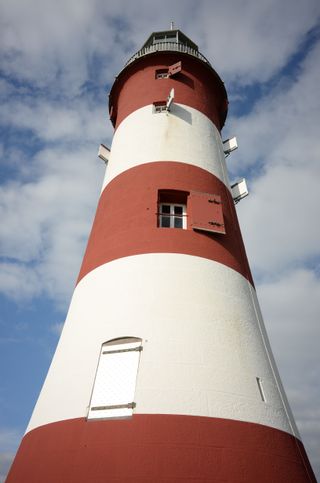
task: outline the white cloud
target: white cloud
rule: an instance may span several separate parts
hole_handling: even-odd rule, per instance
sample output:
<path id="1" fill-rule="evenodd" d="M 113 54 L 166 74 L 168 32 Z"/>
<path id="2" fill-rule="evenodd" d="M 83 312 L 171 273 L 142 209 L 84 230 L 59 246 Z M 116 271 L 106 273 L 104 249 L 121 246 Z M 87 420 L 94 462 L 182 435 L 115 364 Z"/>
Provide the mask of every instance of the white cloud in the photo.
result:
<path id="1" fill-rule="evenodd" d="M 247 251 L 253 262 L 253 268 L 260 274 L 269 275 L 284 270 L 293 265 L 300 266 L 304 263 L 320 255 L 320 228 L 317 222 L 318 210 L 317 177 L 320 173 L 319 168 L 306 170 L 301 167 L 279 166 L 267 168 L 266 172 L 255 181 L 251 183 L 251 196 L 238 207 Z"/>
<path id="2" fill-rule="evenodd" d="M 24 266 L 25 265 L 14 263 L 0 263 L 0 291 L 5 295 L 13 300 L 20 301 L 38 296 L 42 291 L 41 282 L 35 270 Z"/>
<path id="3" fill-rule="evenodd" d="M 0 452 L 0 483 L 4 483 L 8 472 L 12 462 L 15 455 L 15 453 L 4 452 Z"/>
<path id="4" fill-rule="evenodd" d="M 0 430 L 0 483 L 4 482 L 12 461 L 14 457 L 16 448 L 21 438 L 21 433 L 15 429 L 2 427 Z"/>
<path id="5" fill-rule="evenodd" d="M 95 61 L 100 63 L 100 72 L 104 78 L 95 79 L 98 83 L 110 81 L 112 77 L 121 67 L 131 51 L 140 47 L 149 31 L 169 28 L 169 20 L 174 19 L 177 26 L 196 39 L 200 40 L 205 54 L 212 59 L 217 67 L 228 79 L 243 83 L 267 80 L 282 67 L 299 46 L 306 32 L 316 25 L 319 14 L 319 3 L 315 0 L 283 0 L 280 4 L 275 0 L 257 2 L 253 0 L 220 2 L 185 0 L 181 9 L 181 3 L 163 0 L 160 8 L 158 3 L 144 0 L 129 1 L 76 0 L 63 1 L 33 0 L 26 2 L 12 0 L 2 5 L 1 45 L 3 67 L 8 74 L 29 81 L 40 87 L 60 87 L 64 92 L 79 93 L 83 85 L 90 77 L 90 66 Z"/>
<path id="6" fill-rule="evenodd" d="M 38 168 L 38 179 L 31 183 L 10 183 L 2 188 L 0 207 L 3 229 L 1 239 L 1 255 L 12 261 L 4 263 L 0 284 L 0 289 L 7 295 L 15 299 L 32 297 L 44 293 L 64 304 L 75 282 L 76 273 L 79 269 L 79 261 L 83 252 L 93 216 L 103 172 L 103 165 L 94 162 L 96 145 L 66 151 L 56 148 L 39 152 L 34 161 Z"/>
<path id="7" fill-rule="evenodd" d="M 2 105 L 1 122 L 9 126 L 30 131 L 38 137 L 44 142 L 67 142 L 74 141 L 87 143 L 100 138 L 104 139 L 111 134 L 111 124 L 106 122 L 107 104 L 99 106 L 85 99 L 60 102 L 47 100 L 43 97 L 34 98 L 30 96 L 20 99 L 19 98 L 11 99 Z"/>
<path id="8" fill-rule="evenodd" d="M 78 93 L 82 85 L 88 79 L 88 64 L 90 55 L 93 51 L 97 54 L 105 51 L 105 45 L 112 46 L 114 41 L 112 29 L 105 29 L 103 39 L 101 29 L 103 22 L 97 22 L 99 11 L 96 1 L 89 2 L 80 0 L 64 2 L 58 0 L 54 2 L 33 0 L 26 2 L 13 0 L 4 4 L 2 8 L 2 15 L 1 42 L 3 54 L 3 66 L 8 74 L 29 81 L 40 87 L 47 87 L 55 82 L 61 88 L 69 89 L 69 93 Z M 96 41 L 100 37 L 101 42 Z"/>
<path id="9" fill-rule="evenodd" d="M 320 141 L 317 131 L 320 102 L 314 95 L 320 82 L 320 68 L 316 60 L 320 54 L 320 43 L 318 43 L 306 59 L 296 80 L 285 90 L 277 86 L 247 117 L 231 121 L 231 128 L 237 133 L 240 147 L 238 151 L 227 159 L 233 173 L 238 171 L 243 173 L 257 163 L 260 167 L 253 170 L 253 179 L 249 180 L 250 198 L 240 204 L 238 210 L 247 250 L 254 263 L 254 267 L 261 275 L 271 273 L 275 270 L 284 270 L 293 264 L 298 266 L 320 255 L 320 228 L 317 222 L 318 214 L 318 181 L 320 177 L 320 166 L 318 160 L 320 149 Z"/>
<path id="10" fill-rule="evenodd" d="M 280 373 L 301 437 L 318 473 L 320 469 L 319 448 L 319 437 L 320 431 L 319 414 L 320 387 L 318 381 L 318 371 L 320 364 L 319 342 L 320 336 L 319 314 L 320 310 L 320 278 L 310 269 L 297 269 L 280 276 L 276 272 L 273 279 L 258 285 L 258 293 L 271 343 Z"/>
<path id="11" fill-rule="evenodd" d="M 310 163 L 317 164 L 317 154 L 320 148 L 317 126 L 318 115 L 320 107 L 320 99 L 314 94 L 317 90 L 320 80 L 320 68 L 317 60 L 320 54 L 320 42 L 317 42 L 302 64 L 295 78 L 289 78 L 283 77 L 265 97 L 261 99 L 249 114 L 238 119 L 229 119 L 228 129 L 237 132 L 240 148 L 236 155 L 229 158 L 229 166 L 233 172 L 239 164 L 242 169 L 250 166 L 259 161 L 270 164 L 300 165 L 304 167 L 309 167 Z"/>
<path id="12" fill-rule="evenodd" d="M 316 360 L 320 361 L 320 354 L 317 349 L 320 333 L 320 327 L 318 321 L 318 316 L 320 312 L 320 279 L 312 269 L 303 268 L 303 269 L 292 270 L 284 274 L 278 274 L 276 270 L 273 278 L 259 284 L 258 289 L 260 296 L 263 313 L 271 331 L 272 345 L 278 353 L 283 364 L 294 364 L 297 356 L 303 359 L 300 370 L 303 382 L 307 378 L 313 378 L 315 374 L 314 370 Z M 286 341 L 286 352 L 280 352 L 284 341 Z M 291 375 L 295 377 L 297 373 L 295 368 Z M 307 366 L 310 370 L 306 373 Z"/>
<path id="13" fill-rule="evenodd" d="M 307 32 L 316 25 L 320 12 L 319 4 L 316 0 L 312 0 L 304 2 L 300 1 L 284 0 L 280 2 L 273 0 L 258 2 L 243 0 L 245 1 L 213 2 L 203 2 L 206 8 L 200 9 L 199 14 L 201 21 L 197 27 L 199 31 L 202 27 L 205 43 L 211 52 L 216 65 L 229 82 L 233 81 L 242 84 L 249 84 L 255 81 L 265 82 L 287 63 L 288 59 L 295 53 Z"/>

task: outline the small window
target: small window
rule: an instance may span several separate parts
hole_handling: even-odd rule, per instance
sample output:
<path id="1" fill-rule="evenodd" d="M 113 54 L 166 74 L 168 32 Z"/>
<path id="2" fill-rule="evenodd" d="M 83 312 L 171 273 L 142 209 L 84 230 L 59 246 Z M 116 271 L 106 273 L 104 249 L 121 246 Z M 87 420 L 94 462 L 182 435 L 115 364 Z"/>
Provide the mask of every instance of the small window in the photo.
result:
<path id="1" fill-rule="evenodd" d="M 164 103 L 154 104 L 154 113 L 162 113 L 167 112 L 167 106 L 165 101 Z"/>
<path id="2" fill-rule="evenodd" d="M 173 77 L 180 73 L 182 69 L 182 65 L 181 61 L 180 61 L 176 63 L 172 65 L 171 64 L 168 68 L 162 69 L 157 69 L 156 72 L 156 76 L 155 74 L 156 79 L 161 79 Z"/>
<path id="3" fill-rule="evenodd" d="M 178 228 L 187 229 L 187 200 L 189 193 L 187 192 L 175 190 L 158 190 L 158 226 L 162 228 Z"/>
<path id="4" fill-rule="evenodd" d="M 156 76 L 155 74 L 156 79 L 161 79 L 168 78 L 169 76 L 168 68 L 166 69 L 160 69 L 156 70 Z"/>
<path id="5" fill-rule="evenodd" d="M 89 409 L 88 419 L 99 419 L 121 417 L 128 417 L 132 415 L 135 406 L 134 397 L 138 367 L 142 345 L 141 339 L 130 337 L 125 338 L 116 339 L 103 344 L 101 351 Z"/>
<path id="6" fill-rule="evenodd" d="M 186 211 L 186 205 L 181 204 L 165 203 L 160 203 L 159 208 L 159 226 L 163 228 L 180 228 L 187 229 Z"/>

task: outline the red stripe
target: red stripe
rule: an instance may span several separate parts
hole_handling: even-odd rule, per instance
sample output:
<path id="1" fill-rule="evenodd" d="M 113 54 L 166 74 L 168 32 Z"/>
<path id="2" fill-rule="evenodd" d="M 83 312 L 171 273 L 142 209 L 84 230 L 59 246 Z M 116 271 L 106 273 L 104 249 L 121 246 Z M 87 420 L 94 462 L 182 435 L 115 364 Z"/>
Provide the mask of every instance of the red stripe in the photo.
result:
<path id="1" fill-rule="evenodd" d="M 222 128 L 227 114 L 227 94 L 223 83 L 218 75 L 212 68 L 201 61 L 191 56 L 179 53 L 159 53 L 152 55 L 148 55 L 131 64 L 119 75 L 112 88 L 109 99 L 110 113 L 113 124 L 117 128 L 124 118 L 141 107 L 152 104 L 158 101 L 166 101 L 171 88 L 175 88 L 175 95 L 174 102 L 184 104 L 198 110 L 210 118 L 219 130 Z M 182 60 L 182 71 L 174 77 L 166 79 L 157 79 L 155 74 L 157 69 L 165 68 Z"/>
<path id="2" fill-rule="evenodd" d="M 111 181 L 102 193 L 78 280 L 82 279 L 87 273 L 107 262 L 120 258 L 133 255 L 149 253 L 179 253 L 198 256 L 219 262 L 239 272 L 253 284 L 252 278 L 247 260 L 233 201 L 229 191 L 224 184 L 215 176 L 200 168 L 190 165 L 174 162 L 154 162 L 135 167 L 124 172 Z M 222 200 L 226 235 L 205 233 L 192 230 L 157 228 L 157 198 L 159 189 L 163 189 L 187 191 L 193 190 L 220 195 Z"/>
<path id="3" fill-rule="evenodd" d="M 188 416 L 158 415 L 134 415 L 131 419 L 88 422 L 84 419 L 67 420 L 42 426 L 30 432 L 24 437 L 6 483 L 142 483 L 207 483 L 220 482 L 243 483 L 297 483 L 316 482 L 302 443 L 288 433 L 261 425 L 230 420 Z"/>

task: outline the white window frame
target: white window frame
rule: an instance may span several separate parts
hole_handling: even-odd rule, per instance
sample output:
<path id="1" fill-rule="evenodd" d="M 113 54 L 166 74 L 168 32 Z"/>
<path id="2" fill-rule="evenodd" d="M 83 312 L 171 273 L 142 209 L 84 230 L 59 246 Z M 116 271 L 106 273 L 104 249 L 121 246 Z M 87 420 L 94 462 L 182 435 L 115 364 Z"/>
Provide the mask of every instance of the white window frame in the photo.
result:
<path id="1" fill-rule="evenodd" d="M 168 228 L 187 229 L 187 216 L 186 205 L 184 204 L 176 203 L 163 202 L 159 203 L 159 227 L 164 228 Z M 170 227 L 164 227 L 162 222 L 164 217 L 170 217 Z M 182 219 L 182 227 L 180 228 L 175 227 L 175 219 L 177 218 Z M 182 207 L 182 215 L 178 215 L 174 213 L 174 208 L 176 207 Z M 164 206 L 170 206 L 170 213 L 163 213 L 162 211 L 162 207 Z"/>
<path id="2" fill-rule="evenodd" d="M 163 113 L 167 113 L 168 110 L 167 107 L 166 103 L 163 104 L 153 105 L 154 110 L 152 111 L 156 114 Z"/>
<path id="3" fill-rule="evenodd" d="M 103 344 L 101 350 L 89 407 L 88 419 L 122 418 L 132 416 L 135 407 L 134 396 L 140 356 L 142 349 L 142 340 L 137 338 L 127 338 L 129 337 L 110 341 Z"/>
<path id="4" fill-rule="evenodd" d="M 169 73 L 167 72 L 159 72 L 161 73 L 156 73 L 156 79 L 165 79 L 169 78 Z"/>

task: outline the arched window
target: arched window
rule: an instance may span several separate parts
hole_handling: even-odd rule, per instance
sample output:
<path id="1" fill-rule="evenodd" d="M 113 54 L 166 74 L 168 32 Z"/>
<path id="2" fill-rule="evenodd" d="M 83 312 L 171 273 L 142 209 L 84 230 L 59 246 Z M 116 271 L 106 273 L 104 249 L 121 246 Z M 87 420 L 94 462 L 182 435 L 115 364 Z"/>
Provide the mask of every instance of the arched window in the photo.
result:
<path id="1" fill-rule="evenodd" d="M 132 415 L 135 406 L 134 397 L 138 367 L 142 345 L 142 339 L 133 337 L 125 337 L 106 342 L 102 346 L 90 404 L 88 419 L 96 419 L 122 417 L 128 417 Z"/>

